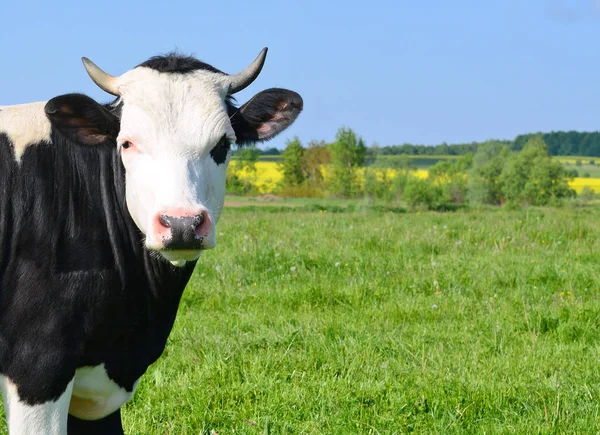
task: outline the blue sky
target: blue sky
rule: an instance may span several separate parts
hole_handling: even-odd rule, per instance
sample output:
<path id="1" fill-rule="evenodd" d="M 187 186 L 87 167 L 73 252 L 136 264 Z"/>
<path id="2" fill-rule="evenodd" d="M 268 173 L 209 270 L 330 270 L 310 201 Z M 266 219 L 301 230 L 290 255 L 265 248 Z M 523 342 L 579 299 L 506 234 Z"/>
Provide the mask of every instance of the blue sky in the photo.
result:
<path id="1" fill-rule="evenodd" d="M 350 126 L 370 144 L 463 142 L 491 138 L 512 138 L 517 134 L 535 131 L 600 129 L 600 0 L 478 0 L 350 1 L 306 0 L 299 2 L 271 1 L 106 1 L 98 2 L 79 1 L 9 2 L 1 7 L 0 46 L 0 105 L 46 100 L 57 95 L 75 91 L 84 92 L 102 102 L 110 99 L 89 80 L 80 62 L 81 55 L 89 57 L 111 74 L 120 74 L 153 55 L 175 49 L 188 52 L 226 72 L 236 72 L 252 61 L 263 45 L 270 48 L 266 66 L 256 83 L 237 96 L 240 104 L 262 89 L 278 86 L 296 90 L 304 97 L 305 109 L 298 122 L 268 145 L 282 147 L 286 139 L 297 134 L 304 143 L 313 139 L 332 140 L 339 126 Z"/>

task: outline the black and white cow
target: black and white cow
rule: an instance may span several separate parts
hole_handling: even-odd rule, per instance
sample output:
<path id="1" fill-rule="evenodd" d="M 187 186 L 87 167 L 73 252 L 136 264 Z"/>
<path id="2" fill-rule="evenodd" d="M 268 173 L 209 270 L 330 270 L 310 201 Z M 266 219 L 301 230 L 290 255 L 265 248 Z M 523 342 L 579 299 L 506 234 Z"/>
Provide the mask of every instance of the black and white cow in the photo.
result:
<path id="1" fill-rule="evenodd" d="M 71 434 L 122 433 L 120 407 L 131 398 L 141 375 L 161 355 L 175 319 L 180 299 L 201 251 L 216 246 L 215 229 L 224 201 L 225 181 L 231 146 L 269 140 L 290 125 L 302 110 L 303 101 L 296 92 L 275 88 L 260 92 L 238 109 L 230 96 L 248 86 L 259 74 L 266 58 L 266 48 L 248 68 L 231 76 L 195 59 L 176 54 L 154 57 L 119 77 L 110 76 L 84 57 L 85 67 L 97 86 L 119 98 L 105 106 L 82 94 L 67 94 L 42 103 L 0 107 L 0 384 L 10 434 Z"/>

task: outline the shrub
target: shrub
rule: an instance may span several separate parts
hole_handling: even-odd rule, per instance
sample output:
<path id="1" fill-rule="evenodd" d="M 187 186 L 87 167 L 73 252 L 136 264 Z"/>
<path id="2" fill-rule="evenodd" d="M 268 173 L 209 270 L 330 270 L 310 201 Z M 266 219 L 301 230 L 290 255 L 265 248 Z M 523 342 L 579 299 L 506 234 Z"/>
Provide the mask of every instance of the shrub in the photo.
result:
<path id="1" fill-rule="evenodd" d="M 374 170 L 365 169 L 364 180 L 364 190 L 365 196 L 388 201 L 392 199 L 392 183 L 393 179 L 388 175 L 388 171 L 385 169 L 379 172 Z"/>
<path id="2" fill-rule="evenodd" d="M 594 190 L 588 186 L 584 186 L 578 196 L 580 200 L 584 203 L 588 203 L 596 198 L 596 194 Z"/>
<path id="3" fill-rule="evenodd" d="M 364 164 L 367 149 L 362 138 L 357 137 L 353 130 L 349 128 L 340 128 L 337 133 L 335 142 L 329 146 L 332 161 L 331 170 L 331 190 L 335 195 L 345 197 L 357 197 L 361 192 L 361 187 L 358 172 L 358 168 Z"/>
<path id="4" fill-rule="evenodd" d="M 283 161 L 278 165 L 283 174 L 283 178 L 281 181 L 283 187 L 293 187 L 301 185 L 305 179 L 305 174 L 302 163 L 303 163 L 304 149 L 298 137 L 295 138 L 286 142 L 286 148 L 281 154 Z"/>

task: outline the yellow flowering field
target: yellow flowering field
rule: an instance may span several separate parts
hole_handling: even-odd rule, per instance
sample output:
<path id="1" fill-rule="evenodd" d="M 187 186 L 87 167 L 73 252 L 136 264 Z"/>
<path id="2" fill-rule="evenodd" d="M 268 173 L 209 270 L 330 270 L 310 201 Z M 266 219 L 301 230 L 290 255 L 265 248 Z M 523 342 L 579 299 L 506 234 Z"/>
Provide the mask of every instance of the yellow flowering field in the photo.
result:
<path id="1" fill-rule="evenodd" d="M 260 161 L 256 163 L 256 172 L 254 173 L 246 169 L 242 170 L 237 168 L 240 164 L 236 161 L 232 161 L 229 166 L 228 171 L 234 171 L 241 180 L 250 181 L 262 193 L 268 193 L 273 191 L 282 178 L 282 174 L 280 170 L 277 162 L 272 162 Z"/>
<path id="2" fill-rule="evenodd" d="M 577 192 L 579 193 L 586 185 L 592 189 L 596 192 L 600 192 L 600 178 L 583 178 L 580 177 L 572 179 L 569 183 L 569 186 Z"/>
<path id="3" fill-rule="evenodd" d="M 262 193 L 269 193 L 273 191 L 281 180 L 283 176 L 278 162 L 260 161 L 256 163 L 256 171 L 254 174 L 246 169 L 242 170 L 235 168 L 240 164 L 236 161 L 231 161 L 228 171 L 234 171 L 239 178 L 246 181 L 250 181 Z M 387 168 L 374 168 L 369 171 L 375 171 L 382 180 L 384 176 L 389 179 L 396 177 L 398 170 Z M 411 172 L 414 176 L 424 179 L 428 177 L 428 171 L 423 169 L 419 169 Z M 363 167 L 358 174 L 362 182 L 364 182 L 365 169 Z M 327 178 L 329 173 L 327 167 L 323 167 L 323 176 Z"/>
<path id="4" fill-rule="evenodd" d="M 243 180 L 251 181 L 261 193 L 268 193 L 273 191 L 282 178 L 282 174 L 278 162 L 260 161 L 256 163 L 256 173 L 252 173 L 247 171 L 242 171 L 235 169 L 238 162 L 232 161 L 230 165 L 230 170 L 236 171 L 237 175 Z M 600 178 L 587 178 L 580 177 L 572 179 L 569 183 L 570 187 L 579 193 L 586 185 L 596 192 L 600 192 Z M 395 169 L 375 168 L 370 168 L 369 171 L 376 171 L 383 180 L 384 173 L 387 179 L 394 178 L 399 171 Z M 415 176 L 422 179 L 428 178 L 428 169 L 418 169 L 410 172 Z M 364 181 L 364 176 L 365 170 L 363 167 L 360 172 L 361 181 Z M 322 170 L 326 179 L 329 172 L 325 166 Z"/>

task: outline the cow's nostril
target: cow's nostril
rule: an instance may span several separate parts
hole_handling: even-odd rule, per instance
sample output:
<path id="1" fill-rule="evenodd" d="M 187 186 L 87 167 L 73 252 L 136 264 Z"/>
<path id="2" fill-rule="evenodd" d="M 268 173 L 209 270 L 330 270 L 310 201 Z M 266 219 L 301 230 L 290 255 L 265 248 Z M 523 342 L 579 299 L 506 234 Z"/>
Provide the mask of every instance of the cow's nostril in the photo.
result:
<path id="1" fill-rule="evenodd" d="M 204 213 L 200 213 L 200 214 L 195 216 L 194 223 L 196 228 L 202 225 L 202 224 L 204 220 Z"/>
<path id="2" fill-rule="evenodd" d="M 161 214 L 160 214 L 158 218 L 159 223 L 165 228 L 170 228 L 171 226 L 169 221 L 170 221 L 169 217 L 167 215 Z"/>
<path id="3" fill-rule="evenodd" d="M 211 224 L 210 223 L 209 219 L 207 219 L 208 212 L 207 211 L 203 211 L 198 215 L 196 216 L 195 225 L 195 230 L 196 236 L 201 238 L 207 236 L 207 224 Z"/>

